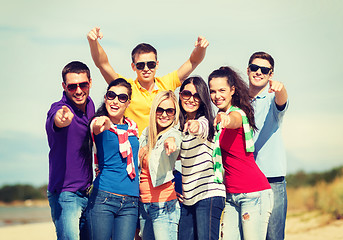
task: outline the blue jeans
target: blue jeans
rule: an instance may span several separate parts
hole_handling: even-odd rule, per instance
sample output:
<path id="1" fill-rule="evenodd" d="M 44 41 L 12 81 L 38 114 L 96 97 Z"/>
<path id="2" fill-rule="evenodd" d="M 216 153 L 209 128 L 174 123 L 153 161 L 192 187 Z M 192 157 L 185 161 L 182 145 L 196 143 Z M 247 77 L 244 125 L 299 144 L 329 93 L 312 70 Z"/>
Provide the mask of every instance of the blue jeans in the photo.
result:
<path id="1" fill-rule="evenodd" d="M 211 240 L 209 239 L 218 240 L 219 236 L 220 223 L 221 215 L 225 205 L 225 197 L 211 197 L 199 201 L 193 205 L 189 206 L 183 204 L 181 208 L 181 213 L 178 237 L 179 235 L 179 240 L 187 240 L 191 239 L 206 240 Z"/>
<path id="2" fill-rule="evenodd" d="M 126 196 L 119 196 L 93 188 L 89 201 L 87 212 L 87 220 L 88 222 L 90 235 L 92 240 L 109 240 L 112 236 L 112 240 L 130 240 L 134 239 L 138 216 L 138 197 Z"/>
<path id="3" fill-rule="evenodd" d="M 140 235 L 143 240 L 166 240 L 164 239 L 173 240 L 177 240 L 178 226 L 180 215 L 180 207 L 177 199 L 165 202 L 161 202 L 145 203 L 139 202 L 140 220 Z"/>
<path id="4" fill-rule="evenodd" d="M 69 240 L 84 239 L 88 239 L 89 233 L 88 235 L 86 220 L 85 211 L 87 206 L 88 200 L 86 193 L 76 192 L 69 192 L 67 191 L 59 193 L 50 193 L 48 190 L 47 194 L 51 211 L 51 215 L 56 229 L 57 239 L 60 240 L 68 239 Z"/>
<path id="5" fill-rule="evenodd" d="M 271 186 L 274 194 L 274 205 L 271 216 L 270 215 L 267 235 L 267 240 L 283 240 L 285 236 L 285 226 L 287 211 L 287 201 L 286 182 L 284 179 L 282 182 L 278 182 L 270 183 Z"/>
<path id="6" fill-rule="evenodd" d="M 223 235 L 223 239 L 230 239 L 261 240 L 265 240 L 267 232 L 268 222 L 273 206 L 273 193 L 271 189 L 248 193 L 233 194 L 227 193 L 226 203 L 223 216 L 223 227 L 222 231 Z"/>

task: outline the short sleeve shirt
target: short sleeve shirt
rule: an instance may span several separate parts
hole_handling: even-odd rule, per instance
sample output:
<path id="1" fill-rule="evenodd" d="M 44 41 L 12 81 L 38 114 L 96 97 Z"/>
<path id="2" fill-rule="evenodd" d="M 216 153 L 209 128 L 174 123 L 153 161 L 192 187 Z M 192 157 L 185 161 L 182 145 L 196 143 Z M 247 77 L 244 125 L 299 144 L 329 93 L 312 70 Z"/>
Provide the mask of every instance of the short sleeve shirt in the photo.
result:
<path id="1" fill-rule="evenodd" d="M 132 98 L 129 107 L 126 109 L 125 116 L 131 119 L 137 123 L 139 132 L 139 135 L 141 135 L 142 131 L 148 126 L 149 122 L 150 111 L 153 99 L 157 94 L 158 92 L 166 90 L 170 90 L 175 91 L 175 89 L 181 85 L 181 83 L 176 70 L 162 77 L 155 77 L 155 89 L 151 93 L 141 86 L 138 80 L 128 79 L 124 78 L 131 84 L 132 90 Z M 119 75 L 120 78 L 124 76 Z"/>
<path id="2" fill-rule="evenodd" d="M 92 172 L 92 161 L 81 155 L 81 147 L 87 134 L 89 120 L 93 117 L 95 110 L 94 103 L 89 96 L 87 100 L 85 113 L 79 109 L 67 98 L 64 92 L 61 100 L 52 104 L 50 109 L 47 114 L 46 129 L 47 136 L 50 149 L 49 154 L 49 179 L 48 190 L 53 193 L 55 192 L 59 193 L 65 191 L 75 192 L 79 190 L 84 190 L 90 186 L 93 177 Z M 56 113 L 63 106 L 67 106 L 72 112 L 74 116 L 70 125 L 63 128 L 58 128 L 54 126 L 54 117 Z"/>

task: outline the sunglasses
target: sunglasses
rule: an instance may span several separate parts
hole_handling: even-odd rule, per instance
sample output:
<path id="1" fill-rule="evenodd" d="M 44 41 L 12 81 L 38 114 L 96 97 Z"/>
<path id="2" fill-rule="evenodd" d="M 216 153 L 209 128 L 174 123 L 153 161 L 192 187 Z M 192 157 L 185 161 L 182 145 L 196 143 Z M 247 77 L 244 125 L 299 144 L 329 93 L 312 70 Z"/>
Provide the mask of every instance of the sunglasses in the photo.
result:
<path id="1" fill-rule="evenodd" d="M 200 96 L 198 93 L 191 94 L 193 93 L 187 90 L 184 90 L 181 92 L 180 93 L 181 98 L 185 100 L 189 100 L 192 96 L 193 97 L 194 101 L 199 102 L 201 101 Z"/>
<path id="2" fill-rule="evenodd" d="M 146 64 L 149 69 L 153 69 L 155 68 L 157 64 L 156 61 L 148 61 L 146 62 L 139 62 L 135 63 L 136 68 L 139 70 L 143 70 L 145 67 Z"/>
<path id="3" fill-rule="evenodd" d="M 83 83 L 75 84 L 69 84 L 66 86 L 69 92 L 73 92 L 77 90 L 78 87 L 80 87 L 82 91 L 84 91 L 88 90 L 89 86 L 89 82 L 81 82 Z"/>
<path id="4" fill-rule="evenodd" d="M 249 67 L 250 70 L 254 72 L 258 71 L 258 69 L 261 69 L 262 74 L 268 74 L 272 69 L 273 68 L 263 67 L 253 64 L 250 64 Z"/>
<path id="5" fill-rule="evenodd" d="M 116 94 L 115 92 L 111 91 L 107 91 L 106 96 L 107 99 L 110 100 L 114 100 L 117 96 L 119 101 L 119 102 L 124 103 L 128 101 L 129 97 L 127 94 Z"/>
<path id="6" fill-rule="evenodd" d="M 174 116 L 176 112 L 175 108 L 172 108 L 164 109 L 160 107 L 157 107 L 156 111 L 156 115 L 160 116 L 161 114 L 162 116 L 165 111 L 167 115 L 170 116 Z"/>

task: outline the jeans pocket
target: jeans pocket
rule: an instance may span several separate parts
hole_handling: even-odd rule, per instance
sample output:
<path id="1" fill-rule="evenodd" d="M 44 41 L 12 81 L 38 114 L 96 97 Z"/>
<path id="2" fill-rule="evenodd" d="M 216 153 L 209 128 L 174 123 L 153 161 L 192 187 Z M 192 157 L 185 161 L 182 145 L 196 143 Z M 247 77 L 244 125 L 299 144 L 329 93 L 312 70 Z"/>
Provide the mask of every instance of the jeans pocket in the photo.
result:
<path id="1" fill-rule="evenodd" d="M 180 209 L 180 207 L 179 203 L 177 199 L 173 199 L 175 200 L 171 200 L 167 202 L 166 201 L 165 207 L 167 211 L 167 212 L 171 213 L 169 212 L 173 212 Z"/>
<path id="2" fill-rule="evenodd" d="M 105 204 L 109 199 L 108 197 L 100 195 L 100 197 L 98 194 L 97 196 L 93 196 L 95 197 L 90 200 L 90 201 L 95 204 Z"/>
<path id="3" fill-rule="evenodd" d="M 138 208 L 139 206 L 139 205 L 138 201 L 139 203 L 138 198 L 132 200 L 132 205 L 134 208 Z"/>
<path id="4" fill-rule="evenodd" d="M 261 192 L 259 191 L 255 192 L 245 193 L 243 193 L 244 198 L 247 199 L 256 199 L 261 197 Z"/>

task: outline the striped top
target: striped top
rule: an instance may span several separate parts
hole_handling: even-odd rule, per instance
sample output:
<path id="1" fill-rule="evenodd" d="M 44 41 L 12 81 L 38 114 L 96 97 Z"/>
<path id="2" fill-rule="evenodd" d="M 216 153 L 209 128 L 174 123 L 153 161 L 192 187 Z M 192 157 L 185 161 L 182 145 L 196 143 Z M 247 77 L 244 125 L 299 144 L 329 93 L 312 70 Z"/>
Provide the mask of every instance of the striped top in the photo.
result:
<path id="1" fill-rule="evenodd" d="M 218 183 L 214 181 L 214 170 L 212 156 L 213 146 L 213 142 L 209 142 L 207 139 L 208 133 L 208 120 L 204 117 L 200 117 L 198 120 L 200 125 L 198 134 L 192 135 L 194 134 L 182 133 L 182 139 L 180 155 L 182 167 L 182 184 L 184 201 L 183 204 L 188 205 L 193 205 L 200 200 L 217 196 L 224 197 L 226 196 L 225 187 L 222 183 Z"/>

